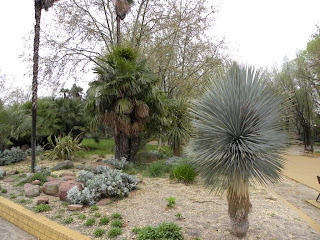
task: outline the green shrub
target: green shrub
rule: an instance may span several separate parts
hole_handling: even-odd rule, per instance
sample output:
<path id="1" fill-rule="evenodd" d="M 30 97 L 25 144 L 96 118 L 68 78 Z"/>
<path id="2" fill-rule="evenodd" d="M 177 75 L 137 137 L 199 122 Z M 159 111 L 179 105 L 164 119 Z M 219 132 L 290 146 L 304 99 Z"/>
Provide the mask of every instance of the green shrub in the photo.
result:
<path id="1" fill-rule="evenodd" d="M 68 135 L 63 137 L 60 136 L 56 137 L 55 135 L 55 144 L 52 140 L 50 135 L 48 138 L 49 144 L 53 146 L 53 149 L 48 151 L 49 154 L 47 156 L 48 159 L 59 159 L 70 160 L 73 158 L 74 154 L 81 150 L 82 150 L 82 146 L 80 142 L 80 135 L 76 136 L 78 137 L 73 138 L 70 133 Z"/>
<path id="2" fill-rule="evenodd" d="M 140 233 L 141 229 L 142 228 L 134 227 L 132 230 L 132 232 L 136 234 Z"/>
<path id="3" fill-rule="evenodd" d="M 165 163 L 162 159 L 161 161 L 157 161 L 150 164 L 148 168 L 148 172 L 149 176 L 154 177 L 159 177 L 166 173 L 170 171 L 171 166 L 166 164 Z"/>
<path id="4" fill-rule="evenodd" d="M 94 219 L 96 218 L 88 218 L 85 223 L 86 226 L 90 226 L 94 225 L 96 220 Z"/>
<path id="5" fill-rule="evenodd" d="M 113 227 L 115 228 L 111 228 L 108 233 L 108 237 L 111 238 L 113 238 L 121 234 L 122 234 L 122 230 L 121 228 Z"/>
<path id="6" fill-rule="evenodd" d="M 47 204 L 40 204 L 36 206 L 34 210 L 36 211 L 34 212 L 42 212 L 49 211 L 51 210 L 51 206 Z"/>
<path id="7" fill-rule="evenodd" d="M 1 189 L 2 194 L 3 193 L 7 193 L 7 189 Z"/>
<path id="8" fill-rule="evenodd" d="M 167 207 L 172 208 L 173 208 L 173 207 L 176 203 L 176 198 L 172 197 L 170 197 L 166 199 L 167 201 Z"/>
<path id="9" fill-rule="evenodd" d="M 98 206 L 94 205 L 93 205 L 89 208 L 93 211 L 96 211 L 100 208 Z"/>
<path id="10" fill-rule="evenodd" d="M 61 214 L 58 214 L 54 217 L 58 219 L 62 218 L 62 215 Z"/>
<path id="11" fill-rule="evenodd" d="M 194 169 L 191 165 L 186 163 L 181 163 L 183 164 L 179 164 L 171 171 L 170 175 L 170 179 L 176 179 L 177 181 L 181 181 L 185 183 L 189 183 L 193 182 L 196 176 L 196 173 Z"/>
<path id="12" fill-rule="evenodd" d="M 105 232 L 105 230 L 100 228 L 98 228 L 96 229 L 95 230 L 93 234 L 94 234 L 94 237 L 101 237 Z"/>
<path id="13" fill-rule="evenodd" d="M 86 215 L 85 214 L 81 214 L 77 217 L 82 220 L 86 219 Z"/>
<path id="14" fill-rule="evenodd" d="M 69 224 L 73 222 L 75 220 L 71 217 L 67 217 L 64 222 L 65 224 Z"/>
<path id="15" fill-rule="evenodd" d="M 113 227 L 117 227 L 121 228 L 123 225 L 123 221 L 118 219 L 115 220 L 114 219 L 111 223 L 112 228 Z"/>
<path id="16" fill-rule="evenodd" d="M 10 194 L 10 199 L 14 199 L 18 197 L 14 194 Z"/>
<path id="17" fill-rule="evenodd" d="M 100 223 L 98 224 L 103 225 L 107 225 L 110 221 L 111 220 L 107 217 L 103 217 L 100 219 Z"/>
<path id="18" fill-rule="evenodd" d="M 122 219 L 122 215 L 121 214 L 116 212 L 116 213 L 111 214 L 111 218 L 114 219 Z"/>
<path id="19" fill-rule="evenodd" d="M 149 226 L 144 227 L 139 230 L 135 230 L 137 233 L 138 231 L 137 240 L 153 240 L 166 239 L 183 240 L 184 238 L 181 231 L 182 228 L 173 223 L 169 222 L 170 223 L 164 222 L 155 227 Z"/>
<path id="20" fill-rule="evenodd" d="M 96 217 L 101 217 L 101 213 L 97 212 L 95 212 L 94 215 Z"/>

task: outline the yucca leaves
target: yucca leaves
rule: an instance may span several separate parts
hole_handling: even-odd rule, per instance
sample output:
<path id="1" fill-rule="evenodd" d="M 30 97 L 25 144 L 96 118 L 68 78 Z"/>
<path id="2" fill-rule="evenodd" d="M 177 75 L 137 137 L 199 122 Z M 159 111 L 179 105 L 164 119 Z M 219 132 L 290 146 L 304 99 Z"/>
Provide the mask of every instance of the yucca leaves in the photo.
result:
<path id="1" fill-rule="evenodd" d="M 240 193 L 245 191 L 239 184 L 239 178 L 245 182 L 251 181 L 262 184 L 279 180 L 279 174 L 283 168 L 284 160 L 278 155 L 285 146 L 287 141 L 286 137 L 281 128 L 280 121 L 282 114 L 283 99 L 275 92 L 270 89 L 266 80 L 262 78 L 260 72 L 250 67 L 240 67 L 234 64 L 228 72 L 211 81 L 202 97 L 193 103 L 192 112 L 195 120 L 193 122 L 196 132 L 191 145 L 192 152 L 196 155 L 195 165 L 200 174 L 204 179 L 206 184 L 214 190 L 222 190 L 232 186 Z"/>

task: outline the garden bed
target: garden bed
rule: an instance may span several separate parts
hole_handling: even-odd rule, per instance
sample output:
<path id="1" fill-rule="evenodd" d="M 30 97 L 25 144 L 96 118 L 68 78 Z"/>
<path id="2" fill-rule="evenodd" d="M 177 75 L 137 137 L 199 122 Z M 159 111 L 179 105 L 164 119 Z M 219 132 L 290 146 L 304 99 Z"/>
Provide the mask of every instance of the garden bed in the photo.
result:
<path id="1" fill-rule="evenodd" d="M 136 227 L 143 227 L 149 225 L 155 226 L 162 222 L 173 222 L 181 227 L 185 239 L 201 239 L 205 240 L 218 239 L 238 239 L 230 234 L 230 226 L 227 211 L 227 202 L 225 196 L 216 196 L 205 189 L 199 180 L 192 184 L 187 185 L 170 181 L 168 177 L 162 178 L 151 178 L 144 175 L 138 175 L 142 181 L 137 190 L 130 192 L 129 197 L 121 199 L 112 199 L 96 210 L 86 207 L 77 212 L 67 210 L 67 203 L 60 201 L 58 197 L 49 196 L 50 211 L 40 213 L 51 219 L 72 229 L 94 238 L 94 231 L 98 228 L 105 229 L 105 234 L 95 239 L 107 239 L 107 233 L 111 228 L 111 223 L 104 225 L 99 224 L 101 217 L 111 218 L 112 213 L 120 213 L 123 221 L 122 234 L 113 239 L 136 239 L 136 235 L 131 231 Z M 320 239 L 319 235 L 292 210 L 285 205 L 266 188 L 258 187 L 251 189 L 252 212 L 249 217 L 250 227 L 247 235 L 244 239 L 313 239 Z M 0 194 L 30 209 L 34 210 L 36 198 L 28 198 L 24 196 L 23 187 L 15 186 L 19 180 L 18 175 L 12 175 L 5 178 L 15 178 L 15 182 L 8 182 L 0 181 L 0 186 L 8 192 Z M 3 167 L 9 172 L 16 169 L 20 171 L 28 169 L 30 161 L 29 159 L 15 165 Z M 174 196 L 176 202 L 172 208 L 167 208 L 167 199 Z M 56 177 L 65 171 L 73 171 L 76 175 L 79 170 L 75 169 L 52 172 Z M 88 218 L 94 218 L 95 222 L 90 227 L 85 225 Z M 39 165 L 52 166 L 58 162 L 44 161 Z M 91 158 L 91 162 L 96 160 L 97 156 Z M 76 166 L 82 162 L 75 162 Z"/>

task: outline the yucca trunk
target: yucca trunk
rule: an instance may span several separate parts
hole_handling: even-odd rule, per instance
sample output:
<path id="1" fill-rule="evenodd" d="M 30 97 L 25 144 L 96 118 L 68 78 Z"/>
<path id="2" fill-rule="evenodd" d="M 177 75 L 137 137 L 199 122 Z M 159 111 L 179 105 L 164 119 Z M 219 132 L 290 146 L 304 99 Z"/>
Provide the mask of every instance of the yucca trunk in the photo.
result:
<path id="1" fill-rule="evenodd" d="M 229 215 L 233 234 L 238 237 L 244 237 L 248 231 L 249 227 L 248 215 L 250 211 L 252 206 L 250 202 L 248 189 L 249 185 L 247 181 L 239 180 L 236 186 L 230 184 L 227 190 L 228 210 Z"/>
<path id="2" fill-rule="evenodd" d="M 34 44 L 33 63 L 33 71 L 32 92 L 32 127 L 31 148 L 32 148 L 31 155 L 31 171 L 34 172 L 35 166 L 35 159 L 36 137 L 36 114 L 37 100 L 38 78 L 38 67 L 39 55 L 40 33 L 40 25 L 41 15 L 42 5 L 40 1 L 35 1 L 35 18 L 36 22 L 35 27 Z"/>

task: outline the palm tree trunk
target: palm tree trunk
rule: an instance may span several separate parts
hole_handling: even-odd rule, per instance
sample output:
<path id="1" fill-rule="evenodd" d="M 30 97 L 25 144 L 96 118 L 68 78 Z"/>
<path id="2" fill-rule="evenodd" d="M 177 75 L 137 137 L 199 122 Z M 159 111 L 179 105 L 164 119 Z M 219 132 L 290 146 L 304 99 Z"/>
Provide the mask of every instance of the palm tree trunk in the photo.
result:
<path id="1" fill-rule="evenodd" d="M 115 157 L 116 159 L 120 159 L 121 156 L 119 155 L 121 155 L 120 150 L 120 134 L 116 135 L 117 134 L 114 134 L 115 144 Z"/>
<path id="2" fill-rule="evenodd" d="M 38 77 L 38 69 L 39 55 L 40 33 L 40 28 L 41 12 L 42 8 L 41 1 L 35 1 L 35 18 L 36 22 L 35 27 L 34 44 L 33 65 L 33 72 L 32 93 L 32 126 L 31 147 L 32 148 L 31 155 L 31 171 L 34 172 L 35 170 L 35 159 L 36 137 L 36 117 L 37 99 Z"/>
<path id="3" fill-rule="evenodd" d="M 238 183 L 242 185 L 240 188 L 244 190 L 240 194 L 238 188 L 233 186 L 229 186 L 227 190 L 228 210 L 229 215 L 232 229 L 231 231 L 235 236 L 240 237 L 244 237 L 248 231 L 249 227 L 248 215 L 250 211 L 252 206 L 250 202 L 248 189 L 249 185 L 249 184 L 242 181 L 242 183 Z"/>
<path id="4" fill-rule="evenodd" d="M 130 145 L 129 143 L 130 149 L 129 148 L 130 152 L 130 155 L 128 161 L 133 162 L 137 161 L 136 160 L 136 155 L 139 149 L 139 138 L 137 137 L 131 137 L 129 141 L 130 141 Z"/>
<path id="5" fill-rule="evenodd" d="M 116 32 L 117 36 L 117 44 L 119 47 L 121 43 L 121 39 L 120 24 L 120 20 L 121 22 L 120 16 L 118 16 L 116 17 L 117 27 L 117 34 Z"/>

